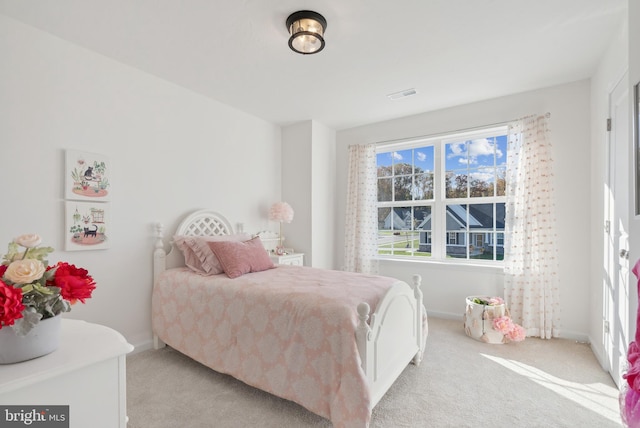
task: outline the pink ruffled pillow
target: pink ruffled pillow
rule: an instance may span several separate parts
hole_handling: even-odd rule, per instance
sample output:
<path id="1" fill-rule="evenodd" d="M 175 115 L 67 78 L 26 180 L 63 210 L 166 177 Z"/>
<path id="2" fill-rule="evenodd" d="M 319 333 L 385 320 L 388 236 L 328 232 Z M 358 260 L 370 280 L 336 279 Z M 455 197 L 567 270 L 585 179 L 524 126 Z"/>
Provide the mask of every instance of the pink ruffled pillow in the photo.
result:
<path id="1" fill-rule="evenodd" d="M 223 269 L 215 255 L 207 244 L 207 242 L 229 241 L 246 241 L 251 239 L 250 235 L 246 233 L 214 236 L 191 236 L 175 235 L 173 238 L 175 246 L 183 253 L 185 260 L 185 265 L 196 272 L 205 275 L 213 275 L 223 273 Z"/>
<path id="2" fill-rule="evenodd" d="M 275 267 L 258 236 L 250 240 L 242 242 L 209 242 L 207 243 L 219 261 L 224 271 L 229 278 L 235 278 L 247 273 L 264 271 Z"/>

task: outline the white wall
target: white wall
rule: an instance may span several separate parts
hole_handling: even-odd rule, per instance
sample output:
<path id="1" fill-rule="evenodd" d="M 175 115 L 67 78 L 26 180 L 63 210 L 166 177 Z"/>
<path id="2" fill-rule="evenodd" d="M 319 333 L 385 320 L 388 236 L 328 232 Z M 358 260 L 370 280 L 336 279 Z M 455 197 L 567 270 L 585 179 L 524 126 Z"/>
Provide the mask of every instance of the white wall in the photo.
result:
<path id="1" fill-rule="evenodd" d="M 282 198 L 291 205 L 294 211 L 294 218 L 291 224 L 283 224 L 283 234 L 286 238 L 284 246 L 296 249 L 295 251 L 305 253 L 305 265 L 310 266 L 313 259 L 311 218 L 313 177 L 311 172 L 312 144 L 312 121 L 305 121 L 283 128 L 282 133 Z"/>
<path id="2" fill-rule="evenodd" d="M 47 244 L 57 248 L 49 262 L 64 260 L 87 268 L 97 281 L 98 287 L 86 305 L 77 304 L 67 316 L 107 325 L 120 331 L 134 344 L 145 344 L 150 338 L 150 298 L 152 279 L 153 222 L 163 222 L 169 235 L 181 217 L 194 208 L 216 208 L 234 223 L 243 222 L 245 231 L 252 232 L 275 227 L 267 222 L 266 212 L 271 203 L 280 199 L 281 128 L 84 49 L 0 15 L 0 162 L 1 201 L 0 245 L 4 247 L 12 238 L 23 233 L 39 233 Z M 64 149 L 75 149 L 104 154 L 112 164 L 110 249 L 98 251 L 65 252 L 63 240 Z"/>
<path id="3" fill-rule="evenodd" d="M 282 132 L 282 192 L 283 198 L 294 208 L 294 219 L 291 224 L 283 224 L 283 233 L 286 237 L 285 246 L 294 248 L 298 252 L 305 252 L 305 265 L 321 268 L 333 268 L 333 256 L 335 205 L 335 131 L 316 121 L 305 121 L 285 127 Z"/>
<path id="4" fill-rule="evenodd" d="M 335 149 L 336 135 L 335 131 L 316 121 L 313 121 L 312 136 L 312 222 L 311 226 L 313 236 L 312 241 L 313 263 L 314 267 L 330 269 L 334 267 L 334 254 L 333 250 L 335 231 L 335 208 L 336 204 L 335 191 L 335 159 L 336 153 Z"/>
<path id="5" fill-rule="evenodd" d="M 531 114 L 551 113 L 550 124 L 556 180 L 556 202 L 560 272 L 561 334 L 566 337 L 586 339 L 589 330 L 588 295 L 589 226 L 590 170 L 589 142 L 590 138 L 590 86 L 588 80 L 505 97 L 346 130 L 337 133 L 337 168 L 338 232 L 343 231 L 346 193 L 347 145 L 378 142 L 436 134 L 504 122 Z M 413 272 L 423 275 L 424 300 L 428 313 L 459 318 L 464 310 L 464 297 L 477 294 L 503 295 L 503 279 L 499 269 L 462 267 L 449 264 L 383 261 L 380 267 L 380 273 L 409 281 Z M 338 233 L 335 248 L 339 262 L 343 259 L 343 233 Z"/>

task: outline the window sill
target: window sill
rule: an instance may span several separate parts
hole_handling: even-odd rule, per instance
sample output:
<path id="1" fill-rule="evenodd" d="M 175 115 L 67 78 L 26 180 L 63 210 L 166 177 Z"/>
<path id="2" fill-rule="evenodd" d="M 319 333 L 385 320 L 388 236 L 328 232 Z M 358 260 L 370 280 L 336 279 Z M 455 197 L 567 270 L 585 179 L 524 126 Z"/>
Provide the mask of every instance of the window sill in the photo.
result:
<path id="1" fill-rule="evenodd" d="M 438 260 L 422 259 L 416 260 L 415 258 L 381 257 L 375 259 L 384 264 L 394 264 L 398 263 L 403 264 L 420 264 L 425 266 L 449 269 L 465 269 L 476 270 L 480 269 L 493 270 L 497 272 L 501 272 L 504 270 L 504 266 L 503 262 L 478 262 L 471 260 L 458 260 L 454 261 L 444 260 Z"/>

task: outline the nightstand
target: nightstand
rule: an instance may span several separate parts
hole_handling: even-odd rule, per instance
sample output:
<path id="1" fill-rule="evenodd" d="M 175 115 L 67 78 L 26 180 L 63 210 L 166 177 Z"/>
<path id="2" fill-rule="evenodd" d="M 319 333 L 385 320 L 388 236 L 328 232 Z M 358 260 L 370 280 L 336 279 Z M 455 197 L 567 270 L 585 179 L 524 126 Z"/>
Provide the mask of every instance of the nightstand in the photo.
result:
<path id="1" fill-rule="evenodd" d="M 274 254 L 270 254 L 270 257 L 274 264 L 302 266 L 304 265 L 304 253 L 293 253 L 289 254 L 281 255 Z"/>
<path id="2" fill-rule="evenodd" d="M 47 355 L 24 362 L 4 365 L 0 365 L 0 401 L 3 406 L 10 405 L 29 406 L 64 405 L 69 406 L 71 427 L 126 428 L 127 423 L 126 410 L 126 354 L 133 350 L 133 346 L 129 344 L 121 334 L 105 326 L 77 320 L 62 319 L 60 342 L 59 348 Z"/>

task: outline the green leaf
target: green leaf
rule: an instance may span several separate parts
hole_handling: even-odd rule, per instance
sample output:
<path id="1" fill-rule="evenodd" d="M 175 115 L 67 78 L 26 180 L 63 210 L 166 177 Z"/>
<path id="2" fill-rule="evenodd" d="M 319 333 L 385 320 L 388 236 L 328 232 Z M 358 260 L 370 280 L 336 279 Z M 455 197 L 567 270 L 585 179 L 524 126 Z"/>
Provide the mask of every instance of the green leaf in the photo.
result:
<path id="1" fill-rule="evenodd" d="M 43 284 L 46 284 L 47 281 L 52 279 L 55 275 L 56 272 L 58 268 L 56 267 L 53 268 L 45 272 L 43 276 L 44 281 Z"/>
<path id="2" fill-rule="evenodd" d="M 7 263 L 3 263 L 8 265 L 9 264 L 16 259 L 19 253 L 19 246 L 13 241 L 8 244 L 8 250 L 6 254 L 4 255 L 3 260 Z"/>
<path id="3" fill-rule="evenodd" d="M 15 321 L 13 328 L 17 335 L 21 336 L 25 336 L 36 324 L 38 324 L 42 317 L 43 316 L 33 308 L 29 307 L 22 311 L 23 317 Z"/>
<path id="4" fill-rule="evenodd" d="M 35 259 L 40 260 L 43 264 L 47 265 L 46 257 L 55 250 L 51 247 L 37 247 L 26 249 L 26 258 L 31 259 Z M 22 259 L 24 256 L 24 251 L 21 250 L 19 245 L 12 241 L 9 243 L 7 252 L 3 258 L 4 263 L 3 264 L 7 265 L 16 260 Z"/>
<path id="5" fill-rule="evenodd" d="M 32 248 L 28 249 L 27 256 L 28 259 L 35 259 L 40 260 L 43 264 L 48 265 L 46 257 L 55 250 L 51 247 L 38 247 L 36 248 Z"/>
<path id="6" fill-rule="evenodd" d="M 34 290 L 41 294 L 46 295 L 51 295 L 55 293 L 55 292 L 52 287 L 47 287 L 42 285 L 38 283 L 32 283 Z"/>
<path id="7" fill-rule="evenodd" d="M 23 295 L 25 295 L 32 292 L 34 289 L 33 284 L 24 284 L 21 288 Z"/>

